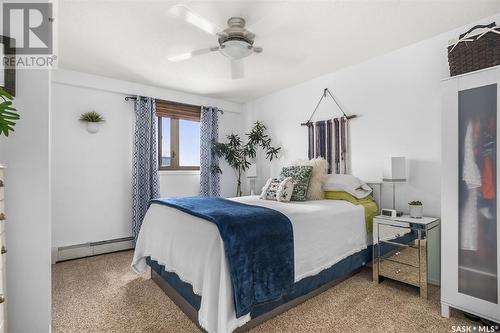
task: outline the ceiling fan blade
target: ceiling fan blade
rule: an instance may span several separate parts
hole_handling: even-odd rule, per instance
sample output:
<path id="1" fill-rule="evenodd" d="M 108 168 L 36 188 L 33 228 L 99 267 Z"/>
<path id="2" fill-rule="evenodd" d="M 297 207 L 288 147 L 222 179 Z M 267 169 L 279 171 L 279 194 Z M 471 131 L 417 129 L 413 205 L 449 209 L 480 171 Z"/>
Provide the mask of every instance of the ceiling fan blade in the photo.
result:
<path id="1" fill-rule="evenodd" d="M 219 46 L 213 46 L 215 47 L 206 48 L 193 51 L 169 57 L 168 58 L 169 61 L 176 62 L 186 60 L 191 58 L 195 56 L 201 55 L 219 50 Z"/>
<path id="2" fill-rule="evenodd" d="M 261 53 L 263 52 L 263 48 L 261 47 L 254 46 L 253 49 L 254 52 L 257 53 Z"/>
<path id="3" fill-rule="evenodd" d="M 181 4 L 172 6 L 169 10 L 169 13 L 178 17 L 204 31 L 210 34 L 215 35 L 219 32 L 223 30 L 215 24 L 210 21 L 202 16 L 194 12 L 188 7 Z"/>
<path id="4" fill-rule="evenodd" d="M 231 60 L 231 75 L 232 79 L 240 79 L 244 77 L 244 63 L 243 59 L 238 59 L 240 60 Z"/>

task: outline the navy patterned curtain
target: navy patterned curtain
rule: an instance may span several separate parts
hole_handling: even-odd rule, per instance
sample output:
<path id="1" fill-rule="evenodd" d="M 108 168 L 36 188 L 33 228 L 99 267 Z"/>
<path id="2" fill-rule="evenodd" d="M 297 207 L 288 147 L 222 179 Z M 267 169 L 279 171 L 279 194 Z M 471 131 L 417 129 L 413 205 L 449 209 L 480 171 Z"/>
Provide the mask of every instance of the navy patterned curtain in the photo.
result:
<path id="1" fill-rule="evenodd" d="M 149 206 L 149 200 L 159 197 L 159 184 L 158 165 L 157 142 L 157 125 L 155 111 L 155 100 L 151 98 L 142 98 L 138 96 L 135 105 L 135 130 L 133 160 L 133 183 L 132 206 L 132 231 L 135 241 L 137 239 L 144 217 Z"/>
<path id="2" fill-rule="evenodd" d="M 201 107 L 200 132 L 200 194 L 204 196 L 216 197 L 220 196 L 220 175 L 217 171 L 218 167 L 218 157 L 212 152 L 212 142 L 217 141 L 218 139 L 218 115 L 219 109 L 215 107 Z"/>

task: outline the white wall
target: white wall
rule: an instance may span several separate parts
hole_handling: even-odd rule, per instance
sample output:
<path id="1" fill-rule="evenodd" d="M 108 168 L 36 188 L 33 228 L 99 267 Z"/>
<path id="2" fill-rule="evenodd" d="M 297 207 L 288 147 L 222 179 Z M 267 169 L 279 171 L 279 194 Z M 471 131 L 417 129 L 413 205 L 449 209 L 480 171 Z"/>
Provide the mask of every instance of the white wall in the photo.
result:
<path id="1" fill-rule="evenodd" d="M 51 219 L 50 160 L 50 118 L 49 91 L 50 75 L 48 70 L 33 70 L 17 69 L 15 106 L 22 117 L 15 127 L 15 132 L 6 137 L 0 137 L 0 161 L 8 166 L 5 175 L 6 190 L 5 194 L 7 258 L 7 294 L 6 298 L 9 332 L 49 332 L 51 320 L 51 256 L 50 252 L 51 236 Z"/>
<path id="2" fill-rule="evenodd" d="M 134 114 L 133 109 L 133 102 L 126 102 L 123 97 L 136 94 L 187 103 L 218 106 L 226 111 L 220 121 L 220 137 L 232 131 L 240 132 L 242 123 L 240 119 L 241 105 L 220 100 L 152 87 L 86 74 L 62 70 L 53 72 L 52 87 L 53 133 L 52 137 L 53 153 L 53 181 L 53 235 L 52 246 L 56 247 L 130 236 L 132 155 Z M 190 195 L 199 195 L 199 171 L 160 172 L 161 196 Z M 85 125 L 78 121 L 79 114 L 92 109 L 103 114 L 106 120 L 97 134 L 90 134 L 85 129 Z M 221 183 L 222 196 L 234 196 L 234 180 L 230 170 L 225 170 Z"/>
<path id="3" fill-rule="evenodd" d="M 307 130 L 299 124 L 306 121 L 313 110 L 324 88 L 328 87 L 341 103 L 347 114 L 355 114 L 359 117 L 350 122 L 352 169 L 353 174 L 366 180 L 381 180 L 384 160 L 391 156 L 406 156 L 409 160 L 409 184 L 397 186 L 397 208 L 407 211 L 407 201 L 419 199 L 423 201 L 425 214 L 439 216 L 440 208 L 441 130 L 441 97 L 440 80 L 449 76 L 446 48 L 448 40 L 466 31 L 468 27 L 458 29 L 348 68 L 320 77 L 261 98 L 246 105 L 247 126 L 254 120 L 263 120 L 269 128 L 276 145 L 283 146 L 283 164 L 307 156 Z M 313 120 L 320 120 L 341 114 L 329 98 L 322 105 Z M 262 185 L 272 169 L 274 175 L 279 171 L 279 167 L 271 167 L 260 157 L 258 185 Z M 392 188 L 385 186 L 384 207 L 391 207 Z M 481 23 L 500 22 L 500 14 Z"/>

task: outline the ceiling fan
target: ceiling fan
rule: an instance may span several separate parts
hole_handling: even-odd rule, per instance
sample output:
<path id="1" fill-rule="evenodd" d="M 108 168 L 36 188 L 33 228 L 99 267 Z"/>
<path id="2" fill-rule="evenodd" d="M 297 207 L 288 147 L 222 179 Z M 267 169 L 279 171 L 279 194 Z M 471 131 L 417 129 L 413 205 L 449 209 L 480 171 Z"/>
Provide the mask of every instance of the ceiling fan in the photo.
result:
<path id="1" fill-rule="evenodd" d="M 231 75 L 233 79 L 238 79 L 244 77 L 244 67 L 243 58 L 250 56 L 253 53 L 260 53 L 263 51 L 262 47 L 254 46 L 255 34 L 245 28 L 246 22 L 242 17 L 230 17 L 227 22 L 228 28 L 222 29 L 213 23 L 193 11 L 184 5 L 175 5 L 169 9 L 169 13 L 178 17 L 204 31 L 218 38 L 218 45 L 185 53 L 170 57 L 167 59 L 174 62 L 186 60 L 192 57 L 218 51 L 230 60 L 231 68 Z"/>

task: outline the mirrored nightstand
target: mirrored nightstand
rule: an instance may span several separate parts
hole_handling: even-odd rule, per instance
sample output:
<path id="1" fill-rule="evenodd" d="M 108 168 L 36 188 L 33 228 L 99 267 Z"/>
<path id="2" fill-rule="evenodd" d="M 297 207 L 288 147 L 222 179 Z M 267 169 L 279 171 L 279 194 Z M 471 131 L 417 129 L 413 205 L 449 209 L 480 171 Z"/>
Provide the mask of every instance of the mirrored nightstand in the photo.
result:
<path id="1" fill-rule="evenodd" d="M 384 278 L 388 278 L 409 284 L 420 288 L 420 296 L 427 299 L 428 269 L 430 261 L 439 267 L 439 251 L 440 223 L 439 218 L 425 217 L 417 219 L 406 216 L 394 218 L 383 216 L 376 216 L 373 222 L 373 280 L 379 282 Z M 429 258 L 430 248 L 432 253 L 432 258 Z M 436 257 L 438 262 L 434 263 Z"/>

